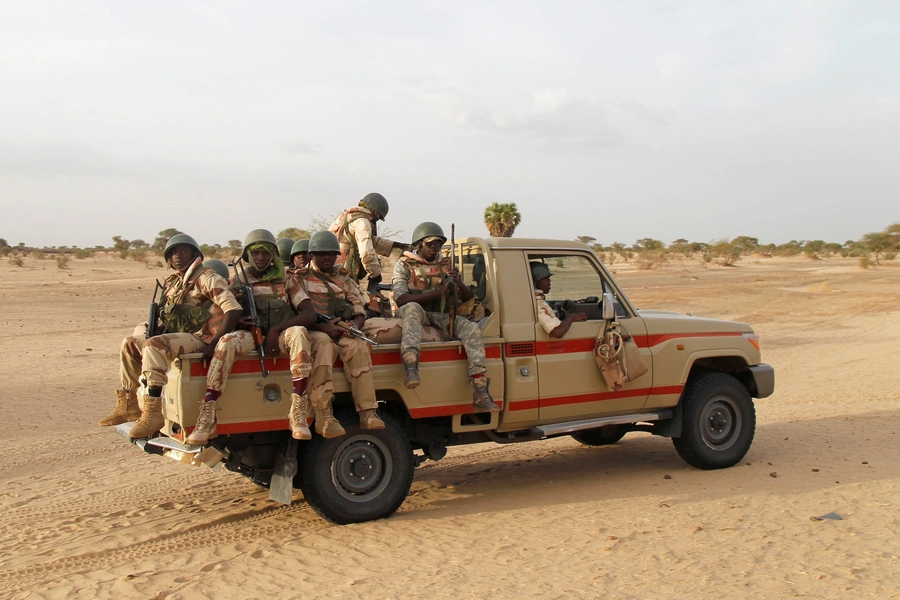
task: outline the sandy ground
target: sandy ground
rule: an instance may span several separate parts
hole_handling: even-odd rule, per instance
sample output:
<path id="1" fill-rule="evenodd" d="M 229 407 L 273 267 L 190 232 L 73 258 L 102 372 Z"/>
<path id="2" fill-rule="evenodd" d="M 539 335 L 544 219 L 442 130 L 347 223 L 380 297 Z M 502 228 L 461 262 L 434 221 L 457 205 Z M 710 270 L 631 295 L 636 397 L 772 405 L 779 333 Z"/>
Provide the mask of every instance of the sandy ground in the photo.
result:
<path id="1" fill-rule="evenodd" d="M 682 598 L 889 598 L 900 597 L 900 462 L 900 356 L 899 263 L 862 271 L 854 259 L 746 258 L 731 268 L 674 263 L 648 272 L 615 263 L 619 279 L 636 305 L 750 322 L 762 336 L 764 360 L 777 368 L 776 395 L 757 402 L 758 426 L 754 445 L 741 465 L 717 472 L 698 471 L 681 462 L 669 440 L 635 433 L 610 448 L 584 448 L 570 438 L 508 446 L 486 444 L 451 450 L 447 458 L 418 468 L 410 497 L 391 519 L 340 527 L 318 518 L 297 492 L 290 508 L 270 503 L 266 492 L 237 474 L 190 467 L 142 452 L 96 422 L 113 406 L 119 340 L 144 317 L 153 277 L 164 273 L 135 262 L 103 258 L 72 262 L 70 270 L 58 271 L 55 262 L 27 260 L 25 269 L 0 263 L 0 597 L 8 598 Z M 811 521 L 811 515 L 840 513 L 842 521 Z"/>

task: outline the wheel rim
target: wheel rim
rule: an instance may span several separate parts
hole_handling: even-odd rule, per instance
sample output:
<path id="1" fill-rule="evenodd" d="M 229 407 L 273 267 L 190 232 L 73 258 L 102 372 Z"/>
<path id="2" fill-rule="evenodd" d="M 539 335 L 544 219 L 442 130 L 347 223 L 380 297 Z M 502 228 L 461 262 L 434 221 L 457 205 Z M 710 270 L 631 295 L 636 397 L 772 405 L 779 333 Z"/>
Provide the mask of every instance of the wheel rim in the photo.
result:
<path id="1" fill-rule="evenodd" d="M 707 402 L 700 414 L 700 426 L 703 442 L 710 448 L 717 451 L 723 451 L 734 445 L 742 428 L 741 414 L 738 405 L 733 399 L 726 396 L 715 396 Z"/>
<path id="2" fill-rule="evenodd" d="M 331 468 L 332 481 L 337 492 L 346 499 L 355 502 L 367 502 L 380 495 L 389 484 L 393 469 L 393 460 L 389 450 L 383 441 L 373 435 L 365 434 L 351 437 L 340 445 L 334 453 Z"/>

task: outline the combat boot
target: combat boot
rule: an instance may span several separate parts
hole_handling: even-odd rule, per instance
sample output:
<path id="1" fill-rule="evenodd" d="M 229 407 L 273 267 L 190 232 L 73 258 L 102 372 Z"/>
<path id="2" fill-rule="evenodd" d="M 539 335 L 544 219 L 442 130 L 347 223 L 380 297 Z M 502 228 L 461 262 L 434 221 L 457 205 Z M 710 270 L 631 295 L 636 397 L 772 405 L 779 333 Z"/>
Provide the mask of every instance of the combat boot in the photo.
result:
<path id="1" fill-rule="evenodd" d="M 308 440 L 312 439 L 312 435 L 307 423 L 308 403 L 307 395 L 301 396 L 295 393 L 292 396 L 292 405 L 288 416 L 293 439 Z"/>
<path id="2" fill-rule="evenodd" d="M 326 438 L 333 438 L 343 436 L 346 432 L 338 420 L 334 418 L 331 401 L 326 402 L 320 402 L 319 406 L 316 406 L 315 428 L 316 432 Z"/>
<path id="3" fill-rule="evenodd" d="M 110 414 L 99 421 L 99 426 L 110 426 L 133 421 L 139 420 L 141 416 L 141 410 L 134 390 L 117 389 L 116 392 L 116 406 Z"/>
<path id="4" fill-rule="evenodd" d="M 407 389 L 412 389 L 417 388 L 420 384 L 420 379 L 418 373 L 418 361 L 413 362 L 404 362 L 404 384 Z"/>
<path id="5" fill-rule="evenodd" d="M 360 425 L 361 429 L 368 430 L 385 429 L 385 423 L 379 418 L 375 409 L 364 409 L 359 412 Z"/>
<path id="6" fill-rule="evenodd" d="M 196 426 L 186 440 L 186 444 L 198 446 L 205 445 L 210 437 L 217 437 L 216 423 L 216 415 L 217 401 L 210 401 L 202 400 Z"/>
<path id="7" fill-rule="evenodd" d="M 130 430 L 129 435 L 132 438 L 144 438 L 154 434 L 163 428 L 165 424 L 165 418 L 161 409 L 161 398 L 148 396 L 144 396 L 143 403 L 143 411 L 139 420 Z"/>
<path id="8" fill-rule="evenodd" d="M 498 411 L 500 407 L 494 402 L 489 392 L 490 378 L 484 376 L 470 379 L 474 389 L 473 396 L 473 405 L 476 412 L 489 412 Z"/>

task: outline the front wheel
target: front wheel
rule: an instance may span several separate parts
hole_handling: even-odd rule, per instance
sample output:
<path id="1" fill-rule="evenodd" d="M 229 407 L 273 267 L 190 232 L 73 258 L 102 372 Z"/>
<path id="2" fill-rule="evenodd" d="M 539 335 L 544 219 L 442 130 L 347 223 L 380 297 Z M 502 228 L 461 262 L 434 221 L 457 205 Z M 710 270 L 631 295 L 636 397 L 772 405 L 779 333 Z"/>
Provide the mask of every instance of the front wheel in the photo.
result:
<path id="1" fill-rule="evenodd" d="M 711 373 L 700 378 L 693 383 L 683 398 L 683 428 L 681 436 L 673 439 L 673 443 L 679 455 L 689 464 L 700 469 L 718 469 L 732 466 L 741 460 L 750 448 L 755 433 L 755 408 L 750 394 L 736 378 L 724 373 Z"/>
<path id="2" fill-rule="evenodd" d="M 389 415 L 381 414 L 386 429 L 376 430 L 362 430 L 357 422 L 350 425 L 342 418 L 347 434 L 338 438 L 326 439 L 316 434 L 304 453 L 301 477 L 301 488 L 305 498 L 319 515 L 337 524 L 344 524 L 368 521 L 388 517 L 396 511 L 406 498 L 413 480 L 414 462 L 410 441 L 397 421 Z"/>
<path id="3" fill-rule="evenodd" d="M 584 445 L 591 446 L 601 446 L 614 444 L 620 440 L 627 433 L 623 426 L 616 425 L 608 425 L 597 428 L 578 432 L 571 434 L 572 438 Z"/>

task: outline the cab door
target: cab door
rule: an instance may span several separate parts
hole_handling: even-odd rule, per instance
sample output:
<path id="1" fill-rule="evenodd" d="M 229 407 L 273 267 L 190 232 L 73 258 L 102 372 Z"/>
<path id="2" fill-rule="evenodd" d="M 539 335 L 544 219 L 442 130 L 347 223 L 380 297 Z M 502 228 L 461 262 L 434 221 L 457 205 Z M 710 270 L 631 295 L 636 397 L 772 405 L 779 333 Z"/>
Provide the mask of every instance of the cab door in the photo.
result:
<path id="1" fill-rule="evenodd" d="M 539 386 L 539 420 L 543 422 L 556 422 L 639 412 L 649 396 L 652 376 L 648 373 L 615 392 L 611 392 L 601 374 L 593 355 L 594 342 L 602 324 L 598 309 L 589 314 L 589 320 L 573 323 L 567 334 L 561 339 L 552 338 L 538 322 L 535 301 L 534 308 L 535 353 L 537 362 Z M 642 348 L 642 353 L 648 364 L 651 359 L 646 343 L 646 329 L 642 319 L 634 314 L 628 302 L 615 286 L 592 253 L 571 251 L 552 253 L 531 253 L 529 261 L 544 261 L 552 272 L 550 293 L 545 298 L 555 309 L 566 300 L 575 301 L 587 300 L 586 305 L 598 303 L 604 292 L 610 292 L 617 299 L 616 306 L 620 321 Z"/>

